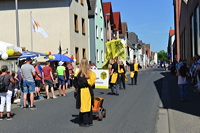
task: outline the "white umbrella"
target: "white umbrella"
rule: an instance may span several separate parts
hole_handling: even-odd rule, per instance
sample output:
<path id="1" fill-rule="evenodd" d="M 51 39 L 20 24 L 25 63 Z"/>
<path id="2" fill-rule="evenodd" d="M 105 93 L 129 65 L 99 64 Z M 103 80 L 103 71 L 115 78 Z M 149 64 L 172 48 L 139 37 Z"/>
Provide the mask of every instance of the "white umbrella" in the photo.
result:
<path id="1" fill-rule="evenodd" d="M 22 55 L 22 49 L 21 48 L 9 43 L 4 42 L 0 41 L 0 55 L 1 55 L 7 51 L 7 49 L 14 49 L 15 52 L 14 55 L 8 57 L 8 60 L 10 57 L 10 59 L 18 57 Z"/>

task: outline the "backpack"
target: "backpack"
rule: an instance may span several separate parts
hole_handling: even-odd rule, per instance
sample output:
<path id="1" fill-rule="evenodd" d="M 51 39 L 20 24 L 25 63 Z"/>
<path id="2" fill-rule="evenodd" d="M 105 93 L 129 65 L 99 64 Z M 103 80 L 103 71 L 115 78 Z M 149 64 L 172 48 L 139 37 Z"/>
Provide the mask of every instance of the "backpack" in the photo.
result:
<path id="1" fill-rule="evenodd" d="M 0 78 L 0 93 L 7 92 L 7 86 L 4 82 L 5 75 L 1 77 L 3 77 L 4 78 Z"/>

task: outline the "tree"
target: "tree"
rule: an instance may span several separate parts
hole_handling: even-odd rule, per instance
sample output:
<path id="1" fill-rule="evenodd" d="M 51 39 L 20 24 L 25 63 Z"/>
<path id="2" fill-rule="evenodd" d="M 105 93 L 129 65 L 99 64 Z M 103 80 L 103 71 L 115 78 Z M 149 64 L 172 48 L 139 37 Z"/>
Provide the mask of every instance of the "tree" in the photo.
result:
<path id="1" fill-rule="evenodd" d="M 168 53 L 163 50 L 162 49 L 159 53 L 158 51 L 158 60 L 167 61 L 168 61 L 167 54 Z"/>

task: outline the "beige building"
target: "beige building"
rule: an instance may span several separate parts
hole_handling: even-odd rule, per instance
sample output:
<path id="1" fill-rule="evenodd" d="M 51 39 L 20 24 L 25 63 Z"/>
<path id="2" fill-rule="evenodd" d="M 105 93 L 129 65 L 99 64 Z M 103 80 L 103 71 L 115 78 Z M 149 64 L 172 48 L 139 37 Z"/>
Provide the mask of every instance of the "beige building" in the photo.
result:
<path id="1" fill-rule="evenodd" d="M 59 41 L 62 49 L 62 54 L 66 53 L 68 48 L 68 54 L 64 55 L 70 56 L 72 55 L 76 57 L 78 63 L 82 57 L 89 57 L 88 50 L 88 31 L 87 33 L 88 25 L 88 10 L 89 4 L 88 0 L 18 0 L 19 27 L 20 47 L 24 47 L 28 50 L 31 51 L 45 53 L 43 52 L 49 51 L 54 54 L 58 54 Z M 0 28 L 0 40 L 6 42 L 16 45 L 16 28 L 15 5 L 15 1 L 1 0 L 0 3 L 0 19 L 1 23 Z M 35 20 L 35 21 L 39 23 L 41 28 L 48 34 L 49 38 L 44 38 L 42 34 L 34 32 L 31 33 L 31 23 L 30 12 L 32 12 L 32 16 Z M 41 58 L 40 61 L 46 61 Z"/>

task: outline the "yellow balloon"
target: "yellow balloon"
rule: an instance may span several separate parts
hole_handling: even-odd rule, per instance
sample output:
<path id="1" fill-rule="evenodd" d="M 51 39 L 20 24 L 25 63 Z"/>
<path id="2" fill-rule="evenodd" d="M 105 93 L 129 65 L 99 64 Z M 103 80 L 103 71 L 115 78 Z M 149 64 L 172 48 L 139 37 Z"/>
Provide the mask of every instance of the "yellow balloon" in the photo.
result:
<path id="1" fill-rule="evenodd" d="M 49 51 L 46 51 L 45 54 L 48 55 L 49 55 Z"/>
<path id="2" fill-rule="evenodd" d="M 6 53 L 9 55 L 13 55 L 15 51 L 13 50 L 15 49 L 8 49 Z"/>
<path id="3" fill-rule="evenodd" d="M 51 54 L 49 57 L 50 60 L 54 59 L 54 58 Z"/>

